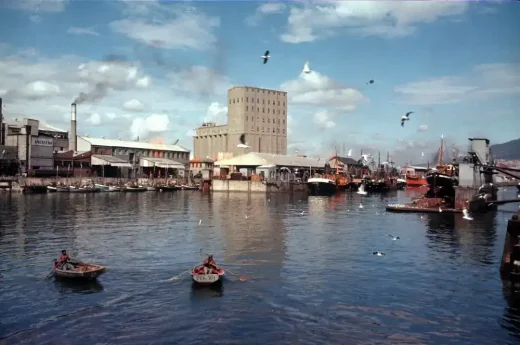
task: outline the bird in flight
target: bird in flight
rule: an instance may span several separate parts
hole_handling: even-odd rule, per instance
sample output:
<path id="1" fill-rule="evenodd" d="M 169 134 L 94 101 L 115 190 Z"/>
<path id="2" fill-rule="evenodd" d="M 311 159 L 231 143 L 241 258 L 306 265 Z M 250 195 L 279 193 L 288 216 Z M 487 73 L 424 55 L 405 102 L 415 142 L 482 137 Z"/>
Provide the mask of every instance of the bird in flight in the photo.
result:
<path id="1" fill-rule="evenodd" d="M 311 73 L 311 71 L 309 67 L 309 61 L 307 61 L 304 66 L 303 71 L 303 72 L 307 74 Z"/>
<path id="2" fill-rule="evenodd" d="M 375 83 L 374 82 L 374 80 L 369 80 L 366 84 L 366 85 L 371 84 Z"/>
<path id="3" fill-rule="evenodd" d="M 245 149 L 249 148 L 249 147 L 245 141 L 245 134 L 241 134 L 239 138 L 240 143 L 236 146 L 239 148 L 243 148 Z"/>
<path id="4" fill-rule="evenodd" d="M 263 62 L 265 65 L 270 57 L 269 53 L 270 54 L 269 50 L 266 50 L 266 51 L 263 56 L 260 56 L 263 58 Z"/>
<path id="5" fill-rule="evenodd" d="M 401 126 L 404 127 L 404 125 L 405 121 L 409 121 L 409 115 L 413 113 L 413 111 L 407 113 L 401 117 Z"/>

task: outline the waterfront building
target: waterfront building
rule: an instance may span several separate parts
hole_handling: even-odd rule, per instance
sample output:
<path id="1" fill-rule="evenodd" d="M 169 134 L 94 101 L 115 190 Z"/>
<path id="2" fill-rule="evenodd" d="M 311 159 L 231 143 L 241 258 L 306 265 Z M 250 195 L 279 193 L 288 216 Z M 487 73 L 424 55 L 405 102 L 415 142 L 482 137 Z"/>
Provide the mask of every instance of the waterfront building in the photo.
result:
<path id="1" fill-rule="evenodd" d="M 205 180 L 209 180 L 214 168 L 215 161 L 209 158 L 201 159 L 195 158 L 190 161 L 190 172 L 193 177 L 197 178 L 201 178 Z"/>
<path id="2" fill-rule="evenodd" d="M 283 155 L 287 154 L 287 92 L 245 86 L 238 86 L 228 90 L 227 102 L 228 106 L 227 125 L 218 125 L 213 122 L 207 122 L 197 129 L 194 138 L 194 157 L 210 157 L 216 161 L 225 157 L 229 158 L 249 152 L 256 152 Z M 237 148 L 241 134 L 245 134 L 249 149 Z"/>
<path id="3" fill-rule="evenodd" d="M 79 152 L 91 152 L 92 156 L 91 164 L 96 176 L 113 177 L 126 177 L 130 178 L 152 176 L 165 176 L 172 175 L 178 177 L 184 177 L 186 172 L 189 168 L 189 161 L 190 151 L 180 145 L 164 144 L 156 144 L 147 142 L 133 141 L 127 141 L 118 139 L 92 138 L 85 136 L 77 136 L 77 147 Z"/>
<path id="4" fill-rule="evenodd" d="M 19 166 L 19 172 L 34 176 L 45 176 L 54 174 L 54 153 L 62 150 L 68 146 L 68 132 L 33 119 L 24 118 L 5 121 L 2 132 L 2 141 L 6 146 L 11 148 L 5 152 L 16 152 L 16 157 L 10 157 L 11 162 L 14 158 Z"/>
<path id="5" fill-rule="evenodd" d="M 363 165 L 361 162 L 349 157 L 341 157 L 336 155 L 327 160 L 327 164 L 329 165 L 331 169 L 336 169 L 336 166 L 339 171 L 347 174 L 351 174 L 355 175 L 362 171 L 363 171 Z"/>

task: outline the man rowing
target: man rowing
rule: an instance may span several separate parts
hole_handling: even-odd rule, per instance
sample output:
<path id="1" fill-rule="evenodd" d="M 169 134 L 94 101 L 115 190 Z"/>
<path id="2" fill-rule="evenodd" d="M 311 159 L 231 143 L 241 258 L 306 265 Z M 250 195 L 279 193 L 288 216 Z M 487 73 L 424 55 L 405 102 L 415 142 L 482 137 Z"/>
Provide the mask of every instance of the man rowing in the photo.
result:
<path id="1" fill-rule="evenodd" d="M 215 270 L 218 269 L 216 265 L 216 263 L 214 259 L 213 260 L 213 255 L 208 255 L 208 257 L 204 260 L 203 265 L 204 274 L 212 274 L 214 269 Z"/>
<path id="2" fill-rule="evenodd" d="M 67 250 L 62 250 L 60 258 L 55 263 L 55 267 L 59 269 L 66 270 L 75 270 L 75 266 L 71 263 L 71 259 L 68 255 L 66 251 Z"/>

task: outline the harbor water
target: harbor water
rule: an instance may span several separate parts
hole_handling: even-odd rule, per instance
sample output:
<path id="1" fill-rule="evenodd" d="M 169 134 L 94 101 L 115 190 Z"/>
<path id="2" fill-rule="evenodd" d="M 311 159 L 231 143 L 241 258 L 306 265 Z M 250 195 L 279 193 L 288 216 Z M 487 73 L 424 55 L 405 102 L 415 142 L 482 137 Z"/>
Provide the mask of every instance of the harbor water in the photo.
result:
<path id="1" fill-rule="evenodd" d="M 39 195 L 3 194 L 0 199 L 0 344 L 282 344 L 491 344 L 520 344 L 520 301 L 500 278 L 499 269 L 507 221 L 519 207 L 513 204 L 501 206 L 497 212 L 474 215 L 473 222 L 452 214 L 396 214 L 385 212 L 384 206 L 389 203 L 403 203 L 410 199 L 409 191 L 384 196 L 347 193 L 329 197 L 227 193 L 202 194 L 196 191 L 168 192 L 76 194 L 58 193 Z M 45 278 L 63 248 L 80 260 L 108 266 L 108 270 L 97 282 L 74 284 Z M 194 287 L 187 273 L 176 281 L 166 281 L 201 262 L 209 252 L 229 271 L 221 287 Z M 514 198 L 516 190 L 501 192 L 501 198 Z M 232 273 L 245 276 L 248 281 L 240 281 Z M 374 251 L 385 252 L 384 256 L 373 256 Z M 400 237 L 394 241 L 389 234 Z"/>

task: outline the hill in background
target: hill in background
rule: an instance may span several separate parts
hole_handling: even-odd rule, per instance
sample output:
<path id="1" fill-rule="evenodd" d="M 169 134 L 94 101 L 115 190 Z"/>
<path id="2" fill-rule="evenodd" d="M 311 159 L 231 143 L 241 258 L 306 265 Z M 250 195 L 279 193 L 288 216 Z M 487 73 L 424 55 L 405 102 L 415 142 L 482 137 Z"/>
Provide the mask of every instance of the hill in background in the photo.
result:
<path id="1" fill-rule="evenodd" d="M 493 145 L 489 146 L 495 159 L 514 160 L 520 159 L 520 139 L 516 139 L 505 143 Z"/>

